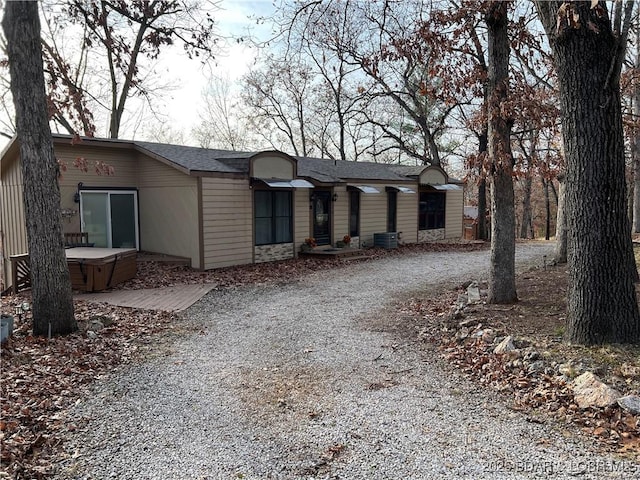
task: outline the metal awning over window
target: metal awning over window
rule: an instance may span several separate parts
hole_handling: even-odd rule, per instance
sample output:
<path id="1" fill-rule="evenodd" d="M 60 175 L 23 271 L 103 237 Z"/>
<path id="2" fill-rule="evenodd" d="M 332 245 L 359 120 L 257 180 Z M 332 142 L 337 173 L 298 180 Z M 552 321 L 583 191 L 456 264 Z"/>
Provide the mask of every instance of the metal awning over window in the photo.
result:
<path id="1" fill-rule="evenodd" d="M 273 188 L 314 188 L 314 185 L 307 181 L 302 179 L 285 180 L 275 179 L 269 179 L 255 178 L 255 180 L 258 180 Z"/>
<path id="2" fill-rule="evenodd" d="M 349 185 L 348 187 L 357 189 L 358 190 L 364 193 L 370 194 L 374 194 L 381 193 L 377 188 L 371 186 L 363 185 Z"/>
<path id="3" fill-rule="evenodd" d="M 462 190 L 462 187 L 458 185 L 452 184 L 426 184 L 429 186 L 437 190 Z"/>
<path id="4" fill-rule="evenodd" d="M 390 190 L 398 191 L 402 193 L 415 194 L 416 192 L 412 189 L 408 187 L 400 186 L 388 186 L 387 189 Z"/>

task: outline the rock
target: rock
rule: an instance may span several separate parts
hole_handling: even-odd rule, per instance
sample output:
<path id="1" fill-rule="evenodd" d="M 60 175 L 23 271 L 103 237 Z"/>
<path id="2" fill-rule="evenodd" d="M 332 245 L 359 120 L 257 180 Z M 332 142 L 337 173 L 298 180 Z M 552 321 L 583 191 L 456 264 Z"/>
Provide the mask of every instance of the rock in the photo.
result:
<path id="1" fill-rule="evenodd" d="M 640 366 L 631 365 L 627 363 L 623 363 L 620 367 L 620 374 L 624 377 L 640 377 Z"/>
<path id="2" fill-rule="evenodd" d="M 471 283 L 467 288 L 467 290 L 468 304 L 472 304 L 480 302 L 480 294 L 479 289 L 476 283 Z"/>
<path id="3" fill-rule="evenodd" d="M 493 343 L 496 337 L 496 332 L 492 329 L 489 328 L 484 330 L 481 338 L 485 343 L 489 344 Z"/>
<path id="4" fill-rule="evenodd" d="M 540 360 L 537 360 L 529 364 L 528 368 L 529 372 L 540 372 L 544 371 L 545 367 L 544 361 Z"/>
<path id="5" fill-rule="evenodd" d="M 95 332 L 96 332 L 104 328 L 105 325 L 104 325 L 102 321 L 96 319 L 92 319 L 89 324 L 88 326 L 88 330 Z"/>
<path id="6" fill-rule="evenodd" d="M 628 412 L 634 415 L 640 415 L 640 396 L 634 395 L 628 395 L 618 398 L 617 401 L 618 405 L 623 409 Z"/>
<path id="7" fill-rule="evenodd" d="M 524 360 L 527 361 L 534 362 L 539 360 L 542 358 L 540 353 L 537 351 L 534 350 L 527 352 L 524 357 Z"/>
<path id="8" fill-rule="evenodd" d="M 95 331 L 89 330 L 87 332 L 87 337 L 91 339 L 95 339 L 99 336 L 98 335 Z"/>
<path id="9" fill-rule="evenodd" d="M 502 340 L 494 349 L 494 354 L 502 354 L 516 350 L 516 348 L 513 342 L 513 337 L 509 335 Z"/>
<path id="10" fill-rule="evenodd" d="M 474 318 L 469 318 L 471 319 L 464 320 L 458 323 L 459 327 L 468 327 L 474 324 L 478 324 L 478 320 Z"/>
<path id="11" fill-rule="evenodd" d="M 458 295 L 457 301 L 456 303 L 459 308 L 464 308 L 467 304 L 467 296 L 463 294 L 459 294 L 461 295 Z"/>
<path id="12" fill-rule="evenodd" d="M 468 328 L 463 328 L 457 332 L 455 336 L 456 340 L 461 341 L 467 338 L 468 338 L 469 334 L 470 333 Z"/>
<path id="13" fill-rule="evenodd" d="M 597 407 L 602 408 L 613 404 L 622 396 L 619 392 L 605 384 L 595 375 L 591 372 L 585 372 L 574 380 L 572 387 L 576 404 L 581 408 Z"/>

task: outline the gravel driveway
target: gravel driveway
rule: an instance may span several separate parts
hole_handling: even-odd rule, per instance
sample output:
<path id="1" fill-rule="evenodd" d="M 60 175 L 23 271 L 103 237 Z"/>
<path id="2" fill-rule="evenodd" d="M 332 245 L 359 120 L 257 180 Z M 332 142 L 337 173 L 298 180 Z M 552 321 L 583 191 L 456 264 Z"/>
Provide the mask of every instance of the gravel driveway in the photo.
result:
<path id="1" fill-rule="evenodd" d="M 260 286 L 211 293 L 184 314 L 200 325 L 200 333 L 183 337 L 171 347 L 173 352 L 124 369 L 97 385 L 93 397 L 75 408 L 74 417 L 88 419 L 87 426 L 73 435 L 66 449 L 71 457 L 60 463 L 60 477 L 107 479 L 265 479 L 330 478 L 352 479 L 505 478 L 639 478 L 639 465 L 589 453 L 587 446 L 544 425 L 529 422 L 524 414 L 514 412 L 490 394 L 477 391 L 472 384 L 446 371 L 429 347 L 385 328 L 385 308 L 404 291 L 433 288 L 449 282 L 487 278 L 489 253 L 483 252 L 424 253 L 383 259 L 314 273 L 294 282 L 275 287 Z M 542 254 L 551 255 L 551 243 L 518 244 L 518 264 L 542 263 Z"/>

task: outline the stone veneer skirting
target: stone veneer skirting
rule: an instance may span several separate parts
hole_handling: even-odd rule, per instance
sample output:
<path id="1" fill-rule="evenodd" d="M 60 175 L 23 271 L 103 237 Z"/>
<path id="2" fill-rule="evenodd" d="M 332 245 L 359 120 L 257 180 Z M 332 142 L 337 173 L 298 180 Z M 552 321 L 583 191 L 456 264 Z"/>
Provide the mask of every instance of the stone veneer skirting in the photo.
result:
<path id="1" fill-rule="evenodd" d="M 418 231 L 418 243 L 433 242 L 431 241 L 441 240 L 445 239 L 445 229 L 421 230 Z"/>
<path id="2" fill-rule="evenodd" d="M 280 244 L 276 244 L 256 246 L 254 248 L 255 263 L 261 263 L 289 259 L 294 257 L 294 247 L 293 243 L 284 243 Z"/>

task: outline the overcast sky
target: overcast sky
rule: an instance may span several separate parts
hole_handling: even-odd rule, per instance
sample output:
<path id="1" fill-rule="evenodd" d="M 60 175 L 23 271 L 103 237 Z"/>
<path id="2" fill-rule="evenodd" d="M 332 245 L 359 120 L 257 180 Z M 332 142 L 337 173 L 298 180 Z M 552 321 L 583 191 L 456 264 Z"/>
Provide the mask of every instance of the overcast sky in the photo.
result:
<path id="1" fill-rule="evenodd" d="M 198 121 L 197 110 L 202 101 L 202 92 L 206 87 L 209 75 L 227 77 L 233 82 L 238 82 L 255 60 L 257 51 L 249 42 L 236 43 L 233 39 L 241 37 L 248 38 L 248 34 L 261 41 L 266 40 L 270 34 L 271 26 L 257 24 L 256 17 L 272 15 L 274 8 L 272 0 L 222 0 L 217 4 L 220 8 L 215 14 L 219 34 L 229 39 L 227 47 L 216 56 L 216 64 L 211 67 L 204 68 L 197 60 L 189 60 L 180 46 L 163 52 L 156 67 L 158 73 L 173 88 L 164 94 L 156 107 L 159 113 L 166 115 L 174 129 L 182 131 L 188 139 L 190 131 Z M 146 121 L 136 127 L 132 125 L 124 126 L 121 137 L 126 139 L 135 138 L 142 139 L 146 136 L 150 121 Z M 100 124 L 95 136 L 107 136 L 106 126 Z M 4 148 L 8 140 L 0 136 L 0 151 Z"/>
<path id="2" fill-rule="evenodd" d="M 220 34 L 226 37 L 232 37 L 224 51 L 217 55 L 216 62 L 211 72 L 214 76 L 227 77 L 233 82 L 238 82 L 254 62 L 258 50 L 247 41 L 239 43 L 232 38 L 246 37 L 248 33 L 262 42 L 270 35 L 270 27 L 256 24 L 256 16 L 267 16 L 273 13 L 273 2 L 269 0 L 224 0 L 220 3 L 221 8 L 217 17 Z M 201 93 L 206 87 L 209 74 L 209 68 L 203 69 L 197 61 L 192 61 L 178 51 L 164 59 L 163 64 L 169 75 L 175 78 L 179 87 L 167 96 L 167 109 L 187 134 L 198 120 L 194 110 L 201 101 Z"/>

